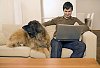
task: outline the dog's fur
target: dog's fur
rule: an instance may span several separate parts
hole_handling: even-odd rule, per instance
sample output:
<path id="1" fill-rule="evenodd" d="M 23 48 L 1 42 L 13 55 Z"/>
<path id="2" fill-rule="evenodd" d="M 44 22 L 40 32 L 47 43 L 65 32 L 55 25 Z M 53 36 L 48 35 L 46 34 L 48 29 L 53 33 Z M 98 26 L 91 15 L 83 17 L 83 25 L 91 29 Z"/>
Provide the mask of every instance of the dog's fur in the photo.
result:
<path id="1" fill-rule="evenodd" d="M 49 51 L 50 45 L 50 39 L 49 35 L 45 29 L 38 21 L 34 20 L 32 22 L 31 20 L 28 24 L 28 25 L 23 26 L 22 28 L 18 30 L 10 36 L 9 41 L 8 39 L 7 46 L 10 47 L 17 47 L 22 45 L 27 46 L 31 48 L 40 52 L 41 52 L 45 53 L 46 57 L 51 57 L 48 55 L 50 55 Z"/>

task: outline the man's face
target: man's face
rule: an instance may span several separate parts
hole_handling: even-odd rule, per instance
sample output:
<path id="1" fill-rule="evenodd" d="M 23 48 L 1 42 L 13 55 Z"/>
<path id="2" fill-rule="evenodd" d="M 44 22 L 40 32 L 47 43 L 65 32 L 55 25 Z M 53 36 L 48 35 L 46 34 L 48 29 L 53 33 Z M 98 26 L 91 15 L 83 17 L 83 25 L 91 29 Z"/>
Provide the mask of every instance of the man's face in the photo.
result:
<path id="1" fill-rule="evenodd" d="M 72 9 L 70 8 L 68 9 L 64 9 L 64 17 L 66 18 L 70 17 L 72 13 Z"/>

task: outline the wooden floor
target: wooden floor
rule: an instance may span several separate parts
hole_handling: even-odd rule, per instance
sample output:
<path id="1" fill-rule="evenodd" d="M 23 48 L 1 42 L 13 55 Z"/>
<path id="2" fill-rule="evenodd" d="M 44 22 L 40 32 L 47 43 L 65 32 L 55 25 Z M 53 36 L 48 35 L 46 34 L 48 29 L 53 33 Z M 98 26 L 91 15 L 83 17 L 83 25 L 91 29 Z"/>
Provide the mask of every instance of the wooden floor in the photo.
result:
<path id="1" fill-rule="evenodd" d="M 100 68 L 100 66 L 96 61 L 95 59 L 91 58 L 61 58 L 63 59 L 58 58 L 54 58 L 44 59 L 40 59 L 26 58 L 0 58 L 0 68 Z"/>
<path id="2" fill-rule="evenodd" d="M 93 30 L 92 32 L 96 34 L 97 36 L 97 60 L 100 65 L 100 30 Z"/>

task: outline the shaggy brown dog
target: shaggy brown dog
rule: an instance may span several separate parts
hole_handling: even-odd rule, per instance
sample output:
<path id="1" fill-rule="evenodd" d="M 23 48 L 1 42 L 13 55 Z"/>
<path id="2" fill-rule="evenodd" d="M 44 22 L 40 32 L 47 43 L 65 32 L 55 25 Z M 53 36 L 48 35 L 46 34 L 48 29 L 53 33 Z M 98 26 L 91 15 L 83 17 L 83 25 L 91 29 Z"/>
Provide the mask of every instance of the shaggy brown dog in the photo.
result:
<path id="1" fill-rule="evenodd" d="M 50 42 L 50 38 L 46 30 L 45 29 L 38 21 L 34 20 L 32 22 L 31 20 L 28 24 L 28 25 L 23 26 L 22 29 L 17 30 L 16 32 L 11 35 L 7 43 L 7 46 L 10 47 L 17 47 L 22 45 L 27 46 L 31 48 L 40 52 L 41 52 L 45 53 L 46 57 L 49 57 L 50 53 L 49 52 Z"/>

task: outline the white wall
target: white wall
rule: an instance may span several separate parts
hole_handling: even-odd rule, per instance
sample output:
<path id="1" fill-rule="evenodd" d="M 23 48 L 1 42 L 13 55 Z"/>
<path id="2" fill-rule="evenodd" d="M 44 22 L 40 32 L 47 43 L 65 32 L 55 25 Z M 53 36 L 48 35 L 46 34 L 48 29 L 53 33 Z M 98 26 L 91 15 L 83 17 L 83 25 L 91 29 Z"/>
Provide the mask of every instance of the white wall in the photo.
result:
<path id="1" fill-rule="evenodd" d="M 23 18 L 22 16 L 23 24 L 25 24 L 32 20 L 39 20 L 37 21 L 41 22 L 41 7 L 40 3 L 41 5 L 40 0 L 22 0 L 22 14 Z"/>
<path id="2" fill-rule="evenodd" d="M 13 5 L 15 7 L 13 7 L 14 9 L 13 13 L 14 11 L 14 23 L 20 25 L 18 24 L 22 24 L 22 9 L 21 5 L 22 7 L 21 0 L 13 0 L 14 1 Z"/>
<path id="3" fill-rule="evenodd" d="M 43 0 L 43 16 L 42 16 L 44 20 L 45 21 L 49 20 L 55 17 L 62 16 L 63 16 L 63 4 L 68 1 L 72 3 L 73 5 L 73 11 L 72 16 L 76 16 L 76 0 Z"/>
<path id="4" fill-rule="evenodd" d="M 13 15 L 14 17 L 13 6 L 13 0 L 0 0 L 0 32 L 1 30 L 2 25 L 1 27 L 1 25 L 5 23 L 9 23 L 7 24 L 11 23 L 14 23 L 14 19 Z"/>
<path id="5" fill-rule="evenodd" d="M 0 0 L 0 24 L 3 23 L 13 23 L 13 13 L 14 15 L 13 10 L 13 0 Z"/>
<path id="6" fill-rule="evenodd" d="M 42 0 L 0 0 L 0 32 L 2 30 L 1 27 L 2 29 L 2 24 L 6 24 L 4 23 L 8 24 L 12 24 L 10 23 L 17 24 L 27 24 L 29 21 L 34 20 L 39 20 L 37 21 L 41 22 L 41 2 L 40 1 Z"/>
<path id="7" fill-rule="evenodd" d="M 63 14 L 63 6 L 64 2 L 68 1 L 72 2 L 72 3 L 74 6 L 74 10 L 72 15 L 75 16 L 76 16 L 76 0 L 0 0 L 0 31 L 2 26 L 1 25 L 5 23 L 8 24 L 12 23 L 15 24 L 23 24 L 23 25 L 28 23 L 29 21 L 34 20 L 38 20 L 40 23 L 42 19 L 40 18 L 44 17 L 42 18 L 47 17 L 53 17 L 62 16 Z M 45 14 L 42 14 L 43 13 Z"/>
<path id="8" fill-rule="evenodd" d="M 93 21 L 94 19 L 93 24 L 93 29 L 96 30 L 100 30 L 100 6 L 99 8 L 100 4 L 100 0 L 76 0 L 76 4 L 77 2 L 76 7 L 77 7 L 76 10 L 77 8 L 77 13 L 90 13 L 94 12 L 94 18 Z"/>

